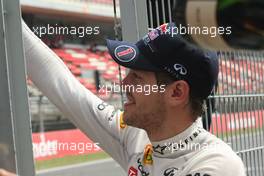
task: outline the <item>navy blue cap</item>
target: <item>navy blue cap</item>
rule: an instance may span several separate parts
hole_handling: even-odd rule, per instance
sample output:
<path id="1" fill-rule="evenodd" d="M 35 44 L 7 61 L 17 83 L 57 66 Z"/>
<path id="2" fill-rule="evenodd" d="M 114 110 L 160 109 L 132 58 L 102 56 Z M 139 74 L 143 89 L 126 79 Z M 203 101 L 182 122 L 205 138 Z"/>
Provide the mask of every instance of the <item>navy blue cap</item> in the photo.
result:
<path id="1" fill-rule="evenodd" d="M 125 67 L 137 70 L 141 70 L 157 72 L 165 72 L 172 76 L 176 80 L 185 80 L 190 86 L 195 95 L 200 98 L 204 99 L 209 96 L 217 80 L 219 71 L 218 58 L 216 52 L 202 50 L 202 49 L 190 43 L 175 32 L 175 23 L 166 23 L 151 31 L 139 41 L 134 44 L 129 42 L 123 41 L 107 40 L 107 47 L 112 58 L 119 64 Z"/>

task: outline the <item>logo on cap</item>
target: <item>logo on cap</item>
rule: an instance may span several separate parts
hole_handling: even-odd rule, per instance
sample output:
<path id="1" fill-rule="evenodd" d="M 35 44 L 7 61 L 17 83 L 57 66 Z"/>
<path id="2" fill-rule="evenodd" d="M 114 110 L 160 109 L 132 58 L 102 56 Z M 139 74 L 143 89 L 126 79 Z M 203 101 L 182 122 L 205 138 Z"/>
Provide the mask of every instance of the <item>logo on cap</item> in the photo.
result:
<path id="1" fill-rule="evenodd" d="M 148 33 L 148 35 L 150 39 L 151 40 L 152 40 L 156 39 L 159 35 L 159 31 L 156 29 L 153 30 Z"/>
<path id="2" fill-rule="evenodd" d="M 159 28 L 161 30 L 162 34 L 167 34 L 165 33 L 169 32 L 169 30 L 168 23 L 164 23 L 166 24 L 162 24 Z"/>
<path id="3" fill-rule="evenodd" d="M 183 65 L 179 64 L 175 63 L 177 64 L 174 64 L 174 68 L 176 72 L 180 73 L 182 75 L 186 75 L 187 74 L 187 70 Z"/>
<path id="4" fill-rule="evenodd" d="M 119 61 L 124 62 L 128 62 L 132 61 L 135 57 L 136 55 L 136 51 L 133 47 L 126 45 L 120 45 L 122 46 L 118 46 L 115 50 L 114 52 L 115 56 Z"/>

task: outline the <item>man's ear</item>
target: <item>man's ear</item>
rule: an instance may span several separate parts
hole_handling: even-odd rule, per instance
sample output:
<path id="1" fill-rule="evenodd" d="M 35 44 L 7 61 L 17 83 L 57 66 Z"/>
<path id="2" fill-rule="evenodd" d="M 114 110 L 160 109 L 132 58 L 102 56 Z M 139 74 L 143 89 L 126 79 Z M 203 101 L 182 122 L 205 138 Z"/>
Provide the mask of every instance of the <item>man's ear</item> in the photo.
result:
<path id="1" fill-rule="evenodd" d="M 180 81 L 176 81 L 167 86 L 166 91 L 166 100 L 170 105 L 175 106 L 179 105 L 181 104 L 185 106 L 187 103 L 188 105 L 189 96 L 189 92 L 190 88 L 188 83 L 187 82 L 183 80 L 178 80 Z"/>

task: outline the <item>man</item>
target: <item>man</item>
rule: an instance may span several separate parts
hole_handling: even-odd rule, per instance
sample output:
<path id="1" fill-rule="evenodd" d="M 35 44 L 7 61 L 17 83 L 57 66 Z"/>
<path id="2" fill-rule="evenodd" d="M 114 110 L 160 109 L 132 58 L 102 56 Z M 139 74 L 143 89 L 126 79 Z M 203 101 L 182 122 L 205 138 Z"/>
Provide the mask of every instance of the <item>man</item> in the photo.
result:
<path id="1" fill-rule="evenodd" d="M 8 171 L 4 169 L 0 169 L 0 176 L 17 176 L 13 173 L 9 172 Z"/>
<path id="2" fill-rule="evenodd" d="M 99 143 L 101 148 L 111 155 L 126 171 L 128 176 L 223 176 L 244 176 L 245 172 L 242 161 L 232 150 L 229 146 L 202 128 L 200 123 L 196 120 L 203 110 L 202 102 L 210 93 L 218 76 L 218 64 L 216 54 L 209 52 L 205 52 L 191 45 L 177 35 L 172 35 L 171 24 L 165 24 L 149 33 L 135 44 L 124 42 L 107 40 L 107 46 L 111 56 L 117 63 L 130 69 L 128 75 L 124 78 L 122 86 L 126 91 L 127 101 L 124 105 L 124 113 L 118 110 L 99 99 L 78 82 L 60 59 L 39 39 L 33 34 L 27 26 L 23 23 L 23 35 L 28 75 L 39 89 L 80 129 L 92 140 Z M 151 93 L 145 91 L 151 87 Z"/>

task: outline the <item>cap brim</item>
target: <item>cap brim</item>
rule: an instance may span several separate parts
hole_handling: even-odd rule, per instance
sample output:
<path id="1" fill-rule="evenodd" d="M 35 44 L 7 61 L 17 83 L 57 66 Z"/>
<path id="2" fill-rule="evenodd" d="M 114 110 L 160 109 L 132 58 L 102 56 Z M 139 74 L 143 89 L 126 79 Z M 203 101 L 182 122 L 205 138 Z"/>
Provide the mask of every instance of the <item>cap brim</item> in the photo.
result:
<path id="1" fill-rule="evenodd" d="M 144 57 L 136 45 L 125 41 L 120 41 L 106 39 L 107 45 L 107 47 L 111 56 L 116 63 L 118 63 L 118 64 L 128 68 L 137 70 L 154 71 L 160 71 L 160 69 L 151 63 L 149 61 L 146 57 Z"/>

